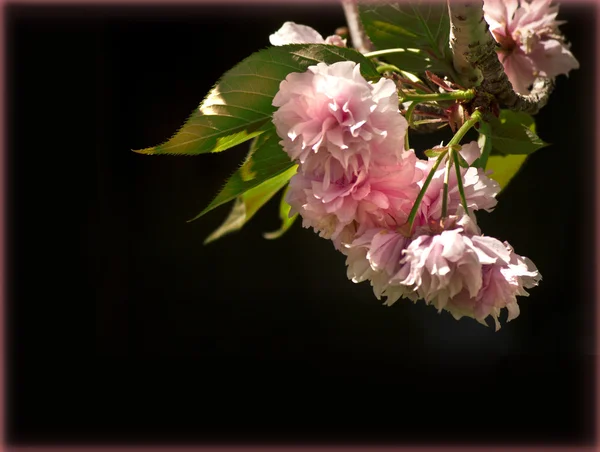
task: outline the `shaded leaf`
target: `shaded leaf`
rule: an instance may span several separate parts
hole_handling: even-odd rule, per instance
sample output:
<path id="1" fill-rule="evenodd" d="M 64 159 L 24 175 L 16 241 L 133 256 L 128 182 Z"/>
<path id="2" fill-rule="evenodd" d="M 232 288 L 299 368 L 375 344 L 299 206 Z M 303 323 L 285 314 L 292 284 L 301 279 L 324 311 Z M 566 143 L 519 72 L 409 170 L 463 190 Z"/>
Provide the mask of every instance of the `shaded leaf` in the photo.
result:
<path id="1" fill-rule="evenodd" d="M 213 209 L 234 199 L 247 191 L 280 174 L 288 170 L 296 165 L 283 150 L 279 143 L 280 139 L 276 133 L 272 125 L 265 133 L 254 139 L 246 159 L 239 169 L 234 173 L 212 202 L 199 214 L 189 221 L 194 221 Z"/>
<path id="2" fill-rule="evenodd" d="M 287 193 L 289 190 L 289 185 L 284 191 L 281 198 L 279 210 L 279 216 L 282 222 L 281 226 L 278 230 L 268 233 L 264 233 L 263 236 L 266 239 L 276 239 L 281 237 L 292 225 L 298 217 L 298 212 L 291 216 L 289 215 L 291 207 L 285 200 Z"/>
<path id="3" fill-rule="evenodd" d="M 491 127 L 488 122 L 482 120 L 479 122 L 479 126 L 478 133 L 479 131 L 478 145 L 481 150 L 481 156 L 473 162 L 473 166 L 479 168 L 486 168 L 487 162 L 489 157 L 492 150 L 492 146 Z"/>
<path id="4" fill-rule="evenodd" d="M 529 155 L 537 150 L 550 145 L 538 137 L 535 131 L 535 121 L 533 117 L 523 112 L 515 112 L 508 110 L 501 110 L 499 118 L 492 118 L 490 122 L 492 147 L 495 154 L 512 155 Z"/>
<path id="5" fill-rule="evenodd" d="M 296 172 L 296 168 L 294 167 L 272 178 L 265 181 L 237 197 L 230 213 L 222 225 L 204 240 L 205 245 L 218 239 L 227 234 L 240 230 L 254 215 L 263 206 L 282 188 L 287 184 L 289 180 Z"/>
<path id="6" fill-rule="evenodd" d="M 251 55 L 223 75 L 198 108 L 187 120 L 181 129 L 168 141 L 158 146 L 135 151 L 134 152 L 151 155 L 166 154 L 191 155 L 223 151 L 258 136 L 270 127 L 271 115 L 275 109 L 272 105 L 273 98 L 279 89 L 280 82 L 291 72 L 305 72 L 309 66 L 324 62 L 329 64 L 348 60 L 360 63 L 362 75 L 369 79 L 375 79 L 380 77 L 371 61 L 355 50 L 331 45 L 315 44 L 295 44 L 267 48 Z"/>
<path id="7" fill-rule="evenodd" d="M 450 25 L 446 2 L 419 1 L 381 2 L 369 2 L 359 3 L 359 14 L 365 30 L 371 41 L 378 50 L 402 48 L 404 52 L 386 55 L 381 58 L 397 66 L 401 69 L 413 72 L 422 73 L 427 70 L 453 74 L 452 59 L 449 47 L 449 39 Z"/>

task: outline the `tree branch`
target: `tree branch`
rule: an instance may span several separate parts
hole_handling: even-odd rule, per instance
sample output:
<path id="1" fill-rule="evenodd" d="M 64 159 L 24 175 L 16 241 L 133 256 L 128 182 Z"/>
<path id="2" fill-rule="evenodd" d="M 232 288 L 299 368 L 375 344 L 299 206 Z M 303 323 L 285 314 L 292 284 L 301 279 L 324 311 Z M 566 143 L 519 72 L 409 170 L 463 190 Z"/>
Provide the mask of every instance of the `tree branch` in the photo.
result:
<path id="1" fill-rule="evenodd" d="M 483 77 L 480 70 L 475 67 L 467 60 L 466 56 L 469 52 L 469 46 L 471 43 L 483 41 L 487 30 L 479 21 L 477 11 L 473 12 L 474 8 L 472 3 L 457 3 L 448 1 L 448 10 L 450 21 L 450 45 L 453 57 L 453 65 L 460 79 L 456 81 L 466 88 L 474 87 L 480 85 Z"/>
<path id="2" fill-rule="evenodd" d="M 341 0 L 353 47 L 363 54 L 374 50 L 373 46 L 365 32 L 359 17 L 358 6 L 356 0 Z"/>
<path id="3" fill-rule="evenodd" d="M 448 5 L 451 24 L 452 36 L 450 42 L 453 51 L 455 68 L 470 83 L 479 70 L 482 77 L 480 85 L 481 90 L 494 96 L 499 102 L 501 107 L 505 107 L 515 111 L 521 111 L 532 114 L 537 113 L 547 102 L 554 87 L 554 79 L 539 77 L 535 80 L 531 93 L 527 95 L 522 95 L 515 92 L 496 53 L 496 42 L 491 34 L 483 12 L 483 0 L 475 2 L 466 2 L 462 0 L 448 0 Z M 465 63 L 471 64 L 470 69 Z"/>

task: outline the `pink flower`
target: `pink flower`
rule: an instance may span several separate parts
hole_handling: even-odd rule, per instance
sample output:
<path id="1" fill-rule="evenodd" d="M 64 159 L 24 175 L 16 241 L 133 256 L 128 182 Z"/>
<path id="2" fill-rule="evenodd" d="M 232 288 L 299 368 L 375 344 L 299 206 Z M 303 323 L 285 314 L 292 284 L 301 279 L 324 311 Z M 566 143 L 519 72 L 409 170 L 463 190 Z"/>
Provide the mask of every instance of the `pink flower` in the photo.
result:
<path id="1" fill-rule="evenodd" d="M 525 289 L 537 286 L 541 277 L 532 261 L 527 258 L 515 254 L 509 243 L 503 242 L 508 254 L 508 259 L 501 259 L 491 265 L 482 265 L 482 286 L 476 297 L 471 297 L 463 291 L 449 301 L 446 308 L 457 320 L 463 316 L 472 317 L 483 323 L 484 318 L 490 316 L 495 320 L 496 330 L 500 329 L 498 318 L 503 307 L 507 308 L 508 314 L 507 321 L 511 321 L 519 315 L 519 308 L 516 296 L 529 296 Z"/>
<path id="2" fill-rule="evenodd" d="M 394 166 L 379 166 L 371 165 L 370 169 L 361 164 L 357 170 L 348 175 L 338 160 L 332 160 L 331 164 L 332 172 L 323 176 L 317 171 L 312 172 L 304 171 L 301 164 L 297 174 L 292 177 L 286 201 L 291 205 L 291 213 L 298 213 L 303 217 L 303 227 L 313 227 L 322 237 L 335 239 L 351 225 L 356 234 L 361 234 L 367 229 L 377 227 L 395 228 L 405 223 L 419 191 L 417 182 L 421 177 L 421 173 L 416 167 L 416 157 L 412 151 L 406 151 L 403 159 Z"/>
<path id="3" fill-rule="evenodd" d="M 348 278 L 357 283 L 369 280 L 376 298 L 386 297 L 385 305 L 390 306 L 402 297 L 416 302 L 419 298 L 441 310 L 447 310 L 457 319 L 465 316 L 473 318 L 486 326 L 485 320 L 489 315 L 494 319 L 497 331 L 500 327 L 499 316 L 502 309 L 507 308 L 509 322 L 520 314 L 516 296 L 527 296 L 525 289 L 536 286 L 541 278 L 534 264 L 528 258 L 517 255 L 509 244 L 490 237 L 482 236 L 473 217 L 465 216 L 459 217 L 449 217 L 445 223 L 446 229 L 440 232 L 428 226 L 419 227 L 411 238 L 407 237 L 398 229 L 373 228 L 356 237 L 340 249 L 347 257 L 346 261 Z"/>
<path id="4" fill-rule="evenodd" d="M 275 46 L 280 46 L 290 44 L 305 44 L 303 43 L 326 44 L 335 45 L 341 47 L 346 47 L 346 40 L 336 35 L 329 36 L 325 40 L 317 31 L 310 27 L 292 22 L 285 22 L 280 29 L 269 37 L 270 43 Z"/>
<path id="5" fill-rule="evenodd" d="M 472 167 L 467 169 L 463 168 L 459 169 L 463 178 L 463 186 L 468 208 L 472 210 L 481 210 L 492 211 L 498 202 L 495 198 L 500 191 L 500 185 L 494 180 L 488 177 L 482 169 Z M 420 207 L 418 217 L 418 224 L 426 224 L 431 220 L 437 220 L 441 219 L 443 196 L 443 186 L 445 174 L 445 165 L 446 159 L 444 159 L 438 168 L 426 192 Z M 461 202 L 456 175 L 456 171 L 453 165 L 450 173 L 448 195 L 448 215 L 456 215 Z M 481 152 L 477 142 L 473 141 L 462 146 L 460 153 L 467 163 L 471 164 L 480 156 Z M 421 188 L 435 162 L 436 158 L 431 158 L 427 161 L 419 160 L 416 166 L 422 170 L 423 177 L 419 184 Z"/>
<path id="6" fill-rule="evenodd" d="M 386 304 L 390 305 L 402 297 L 410 298 L 416 301 L 416 295 L 412 289 L 406 286 L 390 284 L 390 278 L 400 270 L 403 253 L 410 241 L 406 236 L 394 230 L 373 228 L 356 238 L 351 242 L 345 245 L 345 249 L 340 249 L 347 257 L 346 261 L 348 278 L 358 284 L 369 279 L 375 295 L 379 300 L 384 295 L 387 299 Z"/>
<path id="7" fill-rule="evenodd" d="M 359 64 L 348 61 L 328 65 L 324 63 L 309 67 L 305 73 L 291 73 L 281 82 L 279 91 L 273 99 L 273 105 L 279 107 L 272 117 L 278 134 L 282 139 L 281 144 L 290 157 L 302 165 L 301 171 L 329 179 L 330 184 L 340 179 L 339 170 L 349 179 L 363 167 L 368 170 L 371 164 L 392 166 L 398 164 L 403 155 L 403 141 L 408 125 L 404 117 L 399 113 L 397 89 L 393 81 L 382 78 L 376 83 L 369 83 L 361 76 Z M 334 161 L 340 162 L 341 166 L 335 165 Z"/>
<path id="8" fill-rule="evenodd" d="M 550 6 L 552 0 L 534 0 L 530 2 L 523 0 L 484 0 L 484 7 L 485 18 L 494 37 L 501 47 L 498 53 L 507 75 L 516 92 L 528 95 L 530 86 L 537 76 L 555 77 L 561 74 L 567 74 L 570 70 L 579 68 L 579 64 L 570 51 L 557 27 L 563 22 L 556 21 L 559 6 Z"/>
<path id="9" fill-rule="evenodd" d="M 498 317 L 501 309 L 506 307 L 509 312 L 508 321 L 514 319 L 519 312 L 516 295 L 528 295 L 525 289 L 537 285 L 541 277 L 534 264 L 529 259 L 515 254 L 511 246 L 494 238 L 481 235 L 479 229 L 471 217 L 463 216 L 456 224 L 457 228 L 444 230 L 439 234 L 417 236 L 406 248 L 399 271 L 391 277 L 389 284 L 411 287 L 427 304 L 433 304 L 439 311 L 446 309 L 457 319 L 463 316 L 472 317 L 485 325 L 485 317 L 491 316 L 496 324 L 496 331 L 500 328 Z"/>

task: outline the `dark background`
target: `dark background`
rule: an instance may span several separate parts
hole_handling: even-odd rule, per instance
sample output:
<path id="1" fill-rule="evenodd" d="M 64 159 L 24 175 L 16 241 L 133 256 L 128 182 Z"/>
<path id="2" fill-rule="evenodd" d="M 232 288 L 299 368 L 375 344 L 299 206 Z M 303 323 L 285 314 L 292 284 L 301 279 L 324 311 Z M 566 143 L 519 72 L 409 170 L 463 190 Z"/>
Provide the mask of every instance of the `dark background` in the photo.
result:
<path id="1" fill-rule="evenodd" d="M 484 233 L 510 242 L 518 253 L 531 257 L 545 277 L 529 298 L 520 298 L 521 316 L 496 333 L 470 319 L 457 320 L 421 303 L 399 302 L 389 309 L 376 300 L 368 283 L 356 285 L 346 279 L 344 259 L 329 243 L 298 224 L 278 241 L 265 241 L 260 234 L 278 228 L 277 201 L 270 202 L 243 231 L 204 247 L 201 242 L 227 216 L 226 206 L 193 223 L 185 223 L 207 205 L 246 154 L 246 145 L 221 154 L 190 157 L 145 157 L 129 151 L 159 144 L 177 130 L 223 72 L 251 53 L 269 45 L 268 36 L 288 20 L 310 25 L 326 36 L 345 23 L 338 5 L 243 5 L 164 7 L 7 6 L 8 178 L 8 436 L 10 443 L 230 443 L 234 442 L 345 443 L 590 443 L 594 428 L 593 320 L 594 184 L 594 7 L 562 5 L 559 19 L 582 68 L 560 78 L 550 102 L 538 116 L 538 135 L 554 145 L 533 155 L 499 199 L 496 211 L 479 217 Z M 423 147 L 440 141 L 427 136 L 411 142 Z"/>

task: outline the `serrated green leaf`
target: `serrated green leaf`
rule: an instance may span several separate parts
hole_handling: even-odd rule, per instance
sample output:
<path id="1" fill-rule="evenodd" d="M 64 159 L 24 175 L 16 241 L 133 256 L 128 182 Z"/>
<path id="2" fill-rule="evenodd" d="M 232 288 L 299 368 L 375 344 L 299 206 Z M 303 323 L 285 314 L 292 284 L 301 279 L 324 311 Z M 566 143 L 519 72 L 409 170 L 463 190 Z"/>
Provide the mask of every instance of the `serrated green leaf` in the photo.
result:
<path id="1" fill-rule="evenodd" d="M 523 112 L 515 112 L 508 110 L 501 110 L 499 118 L 494 118 L 490 121 L 492 146 L 495 154 L 510 155 L 528 155 L 550 144 L 539 138 L 535 131 L 535 121 L 533 117 Z"/>
<path id="2" fill-rule="evenodd" d="M 242 197 L 237 197 L 228 216 L 220 227 L 218 228 L 204 240 L 204 245 L 206 245 L 229 233 L 234 232 L 242 228 L 246 221 L 246 208 Z"/>
<path id="3" fill-rule="evenodd" d="M 213 209 L 234 199 L 247 191 L 280 174 L 296 167 L 296 165 L 283 150 L 279 143 L 280 139 L 276 133 L 273 126 L 264 133 L 254 139 L 249 152 L 244 162 L 241 166 L 231 177 L 215 198 L 202 212 L 188 222 L 194 221 Z"/>
<path id="4" fill-rule="evenodd" d="M 267 48 L 251 55 L 223 75 L 198 108 L 187 120 L 181 129 L 169 141 L 157 146 L 135 151 L 142 154 L 155 155 L 164 154 L 193 155 L 223 151 L 258 136 L 269 127 L 273 110 L 272 101 L 279 88 L 280 83 L 290 72 L 306 72 L 308 67 L 323 62 L 330 64 L 341 61 L 353 61 L 361 64 L 361 72 L 366 79 L 376 79 L 380 77 L 371 61 L 353 49 L 321 44 L 295 44 Z"/>
<path id="5" fill-rule="evenodd" d="M 206 238 L 204 242 L 205 245 L 212 242 L 225 235 L 239 230 L 251 219 L 258 210 L 262 207 L 282 188 L 287 184 L 296 171 L 296 166 L 272 178 L 265 181 L 237 197 L 230 213 L 222 225 Z"/>
<path id="6" fill-rule="evenodd" d="M 426 1 L 375 2 L 365 1 L 359 4 L 359 15 L 365 30 L 371 41 L 377 49 L 403 48 L 405 52 L 386 55 L 380 57 L 404 70 L 423 74 L 427 70 L 449 74 L 453 74 L 452 60 L 449 45 L 450 22 L 446 2 Z"/>
<path id="7" fill-rule="evenodd" d="M 488 176 L 500 183 L 501 189 L 504 189 L 519 171 L 526 160 L 528 156 L 526 155 L 518 155 L 490 155 L 487 161 L 486 172 L 491 169 L 492 173 Z"/>
<path id="8" fill-rule="evenodd" d="M 287 193 L 289 190 L 289 184 L 284 191 L 281 198 L 279 210 L 279 216 L 282 222 L 281 226 L 278 230 L 268 233 L 264 233 L 263 236 L 266 239 L 276 239 L 281 237 L 292 225 L 298 217 L 297 213 L 291 216 L 289 215 L 291 207 L 285 200 Z"/>

